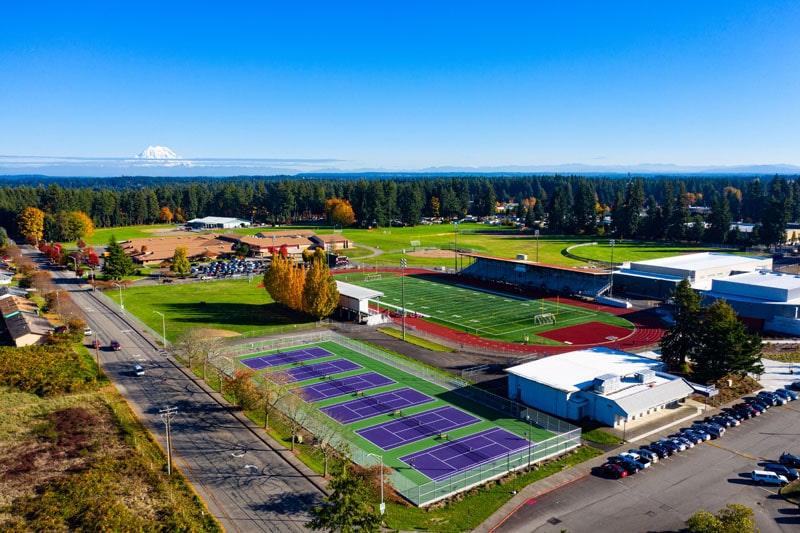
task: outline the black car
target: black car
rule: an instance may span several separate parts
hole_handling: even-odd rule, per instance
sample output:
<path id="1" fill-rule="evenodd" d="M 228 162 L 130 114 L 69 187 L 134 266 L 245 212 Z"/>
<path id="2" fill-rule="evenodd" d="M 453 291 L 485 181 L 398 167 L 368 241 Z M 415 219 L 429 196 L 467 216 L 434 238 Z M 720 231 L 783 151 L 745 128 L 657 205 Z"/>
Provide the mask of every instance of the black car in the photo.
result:
<path id="1" fill-rule="evenodd" d="M 784 452 L 779 459 L 779 463 L 782 465 L 794 468 L 800 467 L 800 457 L 786 452 Z"/>
<path id="2" fill-rule="evenodd" d="M 645 449 L 657 455 L 661 459 L 667 459 L 670 455 L 669 451 L 665 448 L 659 445 L 655 444 L 645 446 L 641 446 L 640 449 Z"/>
<path id="3" fill-rule="evenodd" d="M 800 391 L 800 381 L 793 381 L 788 387 L 789 389 L 797 391 Z"/>
<path id="4" fill-rule="evenodd" d="M 754 416 L 755 416 L 752 410 L 743 404 L 736 404 L 731 408 L 727 408 L 741 416 L 743 420 L 748 420 Z"/>
<path id="5" fill-rule="evenodd" d="M 669 450 L 670 454 L 675 454 L 681 451 L 680 447 L 674 442 L 668 439 L 661 439 L 656 443 L 661 445 Z"/>
<path id="6" fill-rule="evenodd" d="M 729 416 L 734 418 L 740 421 L 744 419 L 745 419 L 745 415 L 740 411 L 735 410 L 737 409 L 731 408 L 724 408 L 723 407 L 722 412 Z"/>
<path id="7" fill-rule="evenodd" d="M 762 468 L 765 470 L 777 473 L 786 477 L 790 482 L 798 478 L 798 473 L 795 469 L 788 466 L 776 463 L 765 463 Z"/>
<path id="8" fill-rule="evenodd" d="M 121 346 L 119 342 L 115 340 L 112 340 L 110 344 L 110 349 L 113 351 L 117 351 L 121 350 Z"/>
<path id="9" fill-rule="evenodd" d="M 615 464 L 621 466 L 630 476 L 637 473 L 641 470 L 635 463 L 622 457 L 617 456 L 613 456 L 608 458 L 608 463 Z"/>

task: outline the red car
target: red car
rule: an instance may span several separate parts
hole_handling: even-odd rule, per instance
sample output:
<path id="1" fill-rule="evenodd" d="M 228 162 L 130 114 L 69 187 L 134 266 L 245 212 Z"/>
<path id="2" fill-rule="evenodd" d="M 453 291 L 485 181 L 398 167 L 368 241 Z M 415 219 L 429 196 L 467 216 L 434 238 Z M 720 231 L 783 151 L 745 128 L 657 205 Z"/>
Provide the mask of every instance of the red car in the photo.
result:
<path id="1" fill-rule="evenodd" d="M 121 350 L 121 346 L 119 342 L 115 340 L 112 340 L 110 344 L 110 349 L 113 351 L 117 351 Z"/>
<path id="2" fill-rule="evenodd" d="M 91 344 L 94 349 L 99 349 L 101 346 L 101 344 L 99 340 L 98 339 L 94 339 Z"/>
<path id="3" fill-rule="evenodd" d="M 606 462 L 601 467 L 602 472 L 616 479 L 619 479 L 627 476 L 628 474 L 625 468 L 617 464 Z"/>

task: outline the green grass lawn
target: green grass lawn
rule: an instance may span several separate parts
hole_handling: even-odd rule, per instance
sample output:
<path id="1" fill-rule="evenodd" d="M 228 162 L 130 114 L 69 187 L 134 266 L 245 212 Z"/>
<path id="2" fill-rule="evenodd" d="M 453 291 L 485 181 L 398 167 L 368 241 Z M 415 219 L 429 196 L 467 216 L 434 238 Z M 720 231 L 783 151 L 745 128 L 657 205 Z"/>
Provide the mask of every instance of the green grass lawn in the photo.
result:
<path id="1" fill-rule="evenodd" d="M 459 285 L 450 284 L 429 276 L 406 276 L 404 290 L 402 286 L 402 277 L 386 273 L 380 274 L 380 279 L 366 280 L 377 275 L 366 276 L 352 272 L 337 278 L 356 285 L 383 292 L 386 296 L 380 300 L 382 306 L 397 310 L 402 309 L 402 292 L 405 291 L 405 306 L 408 312 L 422 314 L 429 321 L 486 338 L 511 342 L 524 342 L 527 334 L 529 341 L 535 344 L 561 344 L 544 337 L 538 337 L 537 333 L 593 321 L 631 328 L 630 322 L 614 315 L 543 299 L 535 300 L 520 296 L 489 293 Z M 548 314 L 556 316 L 556 324 L 537 324 L 537 315 Z"/>
<path id="2" fill-rule="evenodd" d="M 164 314 L 167 340 L 173 343 L 182 332 L 192 328 L 215 328 L 241 333 L 255 332 L 271 328 L 284 328 L 291 325 L 306 326 L 313 324 L 307 315 L 294 313 L 274 303 L 265 290 L 256 286 L 262 281 L 257 277 L 250 283 L 246 279 L 204 282 L 176 283 L 165 285 L 135 286 L 121 291 L 126 312 L 134 315 L 157 332 L 162 332 L 162 317 L 154 311 Z M 119 304 L 119 290 L 115 290 L 105 293 Z"/>

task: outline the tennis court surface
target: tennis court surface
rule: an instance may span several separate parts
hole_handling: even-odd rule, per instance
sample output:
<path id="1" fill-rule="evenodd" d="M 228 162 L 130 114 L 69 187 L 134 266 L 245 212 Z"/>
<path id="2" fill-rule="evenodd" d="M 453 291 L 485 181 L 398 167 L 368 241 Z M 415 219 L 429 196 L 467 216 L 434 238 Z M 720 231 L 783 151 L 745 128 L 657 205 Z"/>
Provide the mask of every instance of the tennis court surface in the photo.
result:
<path id="1" fill-rule="evenodd" d="M 401 460 L 433 481 L 438 481 L 449 478 L 460 472 L 477 467 L 529 447 L 531 444 L 528 440 L 500 428 L 494 428 L 445 443 L 435 447 L 401 457 Z"/>
<path id="2" fill-rule="evenodd" d="M 443 407 L 404 417 L 377 425 L 357 430 L 356 433 L 370 441 L 384 450 L 390 450 L 409 443 L 414 442 L 430 437 L 443 435 L 448 431 L 480 422 L 480 419 L 452 406 Z"/>
<path id="3" fill-rule="evenodd" d="M 293 383 L 355 370 L 362 369 L 362 366 L 345 359 L 337 359 L 312 364 L 294 367 L 283 370 L 277 371 L 267 374 L 267 377 L 276 383 Z"/>
<path id="4" fill-rule="evenodd" d="M 259 370 L 271 367 L 297 363 L 301 363 L 305 361 L 325 357 L 333 356 L 334 354 L 318 346 L 310 347 L 309 348 L 283 352 L 241 360 L 243 364 L 254 370 Z"/>
<path id="5" fill-rule="evenodd" d="M 293 389 L 292 392 L 298 395 L 308 402 L 312 402 L 359 392 L 396 383 L 395 381 L 375 372 L 369 372 L 361 374 L 325 381 L 319 383 Z"/>
<path id="6" fill-rule="evenodd" d="M 376 416 L 394 412 L 410 407 L 427 403 L 433 402 L 434 398 L 410 388 L 404 388 L 364 397 L 320 409 L 327 415 L 341 424 L 348 424 Z"/>

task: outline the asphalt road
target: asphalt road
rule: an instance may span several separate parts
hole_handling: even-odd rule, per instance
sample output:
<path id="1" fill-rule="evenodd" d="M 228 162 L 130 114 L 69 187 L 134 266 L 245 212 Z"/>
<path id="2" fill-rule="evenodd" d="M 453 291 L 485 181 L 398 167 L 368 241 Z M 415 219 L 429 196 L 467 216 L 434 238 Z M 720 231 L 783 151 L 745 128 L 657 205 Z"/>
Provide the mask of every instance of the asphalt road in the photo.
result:
<path id="1" fill-rule="evenodd" d="M 129 324 L 116 308 L 107 306 L 83 285 L 78 285 L 72 272 L 52 268 L 42 255 L 25 246 L 30 256 L 44 269 L 50 270 L 54 281 L 60 289 L 70 290 L 73 300 L 84 312 L 89 324 L 104 346 L 98 352 L 101 366 L 166 451 L 165 425 L 160 412 L 168 407 L 178 408 L 171 420 L 171 437 L 174 463 L 186 476 L 225 530 L 231 532 L 293 532 L 308 531 L 304 524 L 310 518 L 305 510 L 309 505 L 321 502 L 324 493 L 318 484 L 321 480 L 280 446 L 273 446 L 269 438 L 235 411 L 231 410 L 206 385 L 173 362 L 171 358 Z M 119 352 L 107 349 L 111 340 L 118 340 L 123 348 Z M 131 369 L 137 363 L 145 368 L 144 376 L 136 376 Z M 94 337 L 87 337 L 87 345 Z"/>
<path id="2" fill-rule="evenodd" d="M 778 496 L 776 487 L 756 486 L 749 478 L 749 473 L 765 460 L 776 460 L 783 451 L 800 454 L 800 400 L 781 407 L 774 407 L 759 417 L 746 421 L 738 428 L 730 428 L 722 438 L 708 442 L 664 460 L 633 476 L 619 480 L 612 480 L 592 474 L 525 502 L 501 524 L 491 531 L 499 533 L 564 532 L 573 533 L 611 531 L 619 533 L 681 531 L 685 526 L 685 520 L 700 508 L 715 513 L 729 503 L 740 503 L 754 510 L 757 524 L 762 533 L 786 533 L 800 531 L 800 509 Z"/>

